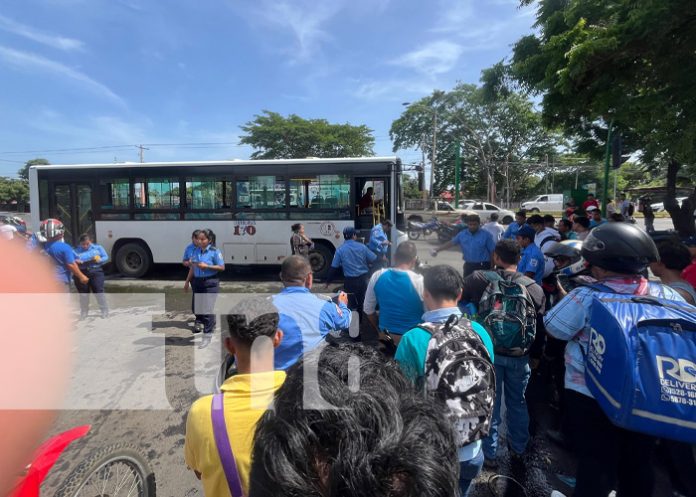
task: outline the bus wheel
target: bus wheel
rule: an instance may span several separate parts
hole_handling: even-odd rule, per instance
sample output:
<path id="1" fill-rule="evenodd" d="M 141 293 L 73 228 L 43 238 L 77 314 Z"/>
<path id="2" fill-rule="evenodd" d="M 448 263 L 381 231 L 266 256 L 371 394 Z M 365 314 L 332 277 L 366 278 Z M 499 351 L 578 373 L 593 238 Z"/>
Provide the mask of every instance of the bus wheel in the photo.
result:
<path id="1" fill-rule="evenodd" d="M 320 243 L 316 243 L 314 249 L 309 252 L 309 259 L 315 279 L 326 279 L 333 257 L 333 253 L 328 247 Z"/>
<path id="2" fill-rule="evenodd" d="M 117 268 L 123 276 L 137 278 L 144 276 L 149 270 L 152 263 L 150 253 L 142 244 L 133 242 L 124 244 L 118 251 L 115 260 Z"/>

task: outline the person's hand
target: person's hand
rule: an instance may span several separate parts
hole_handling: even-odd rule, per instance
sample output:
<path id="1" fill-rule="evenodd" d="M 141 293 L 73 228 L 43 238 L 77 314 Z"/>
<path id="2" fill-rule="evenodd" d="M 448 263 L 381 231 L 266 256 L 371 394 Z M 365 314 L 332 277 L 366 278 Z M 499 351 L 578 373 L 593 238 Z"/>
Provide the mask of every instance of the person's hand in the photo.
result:
<path id="1" fill-rule="evenodd" d="M 210 266 L 206 263 L 202 262 L 198 262 L 197 265 L 199 269 L 206 269 Z"/>
<path id="2" fill-rule="evenodd" d="M 185 281 L 184 286 L 184 291 L 186 294 L 189 290 L 190 285 L 189 281 Z"/>
<path id="3" fill-rule="evenodd" d="M 348 297 L 347 293 L 342 291 L 341 293 L 340 291 L 338 298 L 338 302 L 343 304 L 347 306 L 348 304 Z"/>
<path id="4" fill-rule="evenodd" d="M 100 257 L 99 255 L 95 255 L 92 260 L 95 262 L 99 262 L 101 258 Z"/>
<path id="5" fill-rule="evenodd" d="M 89 282 L 89 278 L 87 276 L 83 275 L 80 279 L 81 284 L 85 285 Z"/>
<path id="6" fill-rule="evenodd" d="M 78 264 L 82 264 L 85 262 L 80 259 L 76 258 L 75 261 Z"/>

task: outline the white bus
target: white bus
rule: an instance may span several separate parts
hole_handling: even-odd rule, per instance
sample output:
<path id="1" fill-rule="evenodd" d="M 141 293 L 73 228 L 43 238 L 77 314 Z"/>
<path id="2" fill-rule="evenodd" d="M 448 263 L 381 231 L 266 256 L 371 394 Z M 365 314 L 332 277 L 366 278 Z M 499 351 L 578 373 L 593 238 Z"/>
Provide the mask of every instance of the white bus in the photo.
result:
<path id="1" fill-rule="evenodd" d="M 29 171 L 31 217 L 34 231 L 41 220 L 51 217 L 60 219 L 66 226 L 65 242 L 75 244 L 80 234 L 89 233 L 106 249 L 117 269 L 125 276 L 139 277 L 147 273 L 154 263 L 180 263 L 184 249 L 195 229 L 210 228 L 216 233 L 218 247 L 223 251 L 226 263 L 234 265 L 279 264 L 290 252 L 291 225 L 300 222 L 316 244 L 310 258 L 316 275 L 321 278 L 326 274 L 336 248 L 343 243 L 342 231 L 345 226 L 354 226 L 366 240 L 374 223 L 386 216 L 402 228 L 403 220 L 400 182 L 401 164 L 397 157 L 161 163 L 92 164 L 32 166 Z M 374 189 L 373 208 L 359 209 L 359 202 L 370 186 Z M 395 227 L 391 234 L 392 241 L 398 240 L 399 233 Z"/>

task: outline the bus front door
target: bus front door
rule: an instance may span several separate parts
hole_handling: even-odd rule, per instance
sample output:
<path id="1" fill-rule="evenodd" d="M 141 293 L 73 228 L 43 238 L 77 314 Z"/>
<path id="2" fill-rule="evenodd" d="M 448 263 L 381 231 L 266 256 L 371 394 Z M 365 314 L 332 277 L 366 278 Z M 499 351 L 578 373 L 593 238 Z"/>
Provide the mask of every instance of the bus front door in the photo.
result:
<path id="1" fill-rule="evenodd" d="M 93 238 L 95 235 L 94 219 L 92 207 L 92 189 L 91 185 L 84 183 L 57 183 L 53 185 L 53 200 L 51 204 L 50 216 L 59 219 L 65 225 L 65 233 L 64 238 L 66 242 L 74 246 L 78 243 L 79 236 L 84 233 L 89 233 Z"/>

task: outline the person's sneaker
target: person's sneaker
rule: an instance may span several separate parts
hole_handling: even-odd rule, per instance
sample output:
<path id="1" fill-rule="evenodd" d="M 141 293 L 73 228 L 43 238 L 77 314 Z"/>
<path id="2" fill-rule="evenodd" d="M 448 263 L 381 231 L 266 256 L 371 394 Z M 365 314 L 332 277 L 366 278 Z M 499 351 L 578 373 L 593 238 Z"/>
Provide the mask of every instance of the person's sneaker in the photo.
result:
<path id="1" fill-rule="evenodd" d="M 204 327 L 203 323 L 197 322 L 195 322 L 192 331 L 194 334 L 200 333 L 204 331 Z"/>
<path id="2" fill-rule="evenodd" d="M 212 333 L 204 333 L 202 337 L 202 340 L 198 347 L 199 349 L 203 349 L 209 346 L 212 340 Z"/>
<path id="3" fill-rule="evenodd" d="M 491 470 L 494 470 L 498 468 L 498 464 L 497 459 L 493 458 L 485 458 L 484 463 L 484 468 Z"/>

